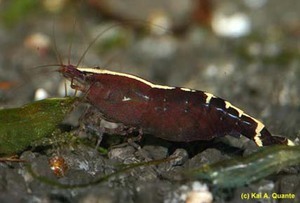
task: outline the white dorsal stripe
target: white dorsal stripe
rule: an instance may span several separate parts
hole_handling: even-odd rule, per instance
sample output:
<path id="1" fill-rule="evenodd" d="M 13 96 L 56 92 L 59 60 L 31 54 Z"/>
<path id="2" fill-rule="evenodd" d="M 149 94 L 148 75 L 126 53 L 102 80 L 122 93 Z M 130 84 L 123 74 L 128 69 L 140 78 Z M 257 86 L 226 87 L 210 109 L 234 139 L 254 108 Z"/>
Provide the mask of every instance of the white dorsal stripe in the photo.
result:
<path id="1" fill-rule="evenodd" d="M 261 137 L 261 133 L 257 133 L 254 137 L 254 140 L 257 145 L 261 147 L 262 145 L 263 147 L 263 145 L 262 141 L 260 137 Z"/>
<path id="2" fill-rule="evenodd" d="M 240 109 L 232 105 L 230 102 L 226 101 L 225 102 L 225 108 L 227 109 L 231 107 L 232 108 L 236 110 L 237 112 L 238 110 L 239 116 L 240 118 L 243 115 L 248 117 L 254 120 L 257 124 L 256 131 L 255 129 L 256 134 L 260 133 L 263 128 L 265 127 L 264 124 L 263 124 L 258 120 L 247 114 L 243 111 Z"/>
<path id="3" fill-rule="evenodd" d="M 215 98 L 216 97 L 212 94 L 205 92 L 203 93 L 207 96 L 206 100 L 206 104 L 209 104 L 211 99 L 211 98 Z"/>
<path id="4" fill-rule="evenodd" d="M 256 121 L 257 125 L 257 126 L 255 131 L 257 134 L 261 132 L 264 127 L 265 127 L 264 124 L 263 124 L 259 121 L 251 117 L 252 119 Z"/>
<path id="5" fill-rule="evenodd" d="M 234 109 L 239 112 L 239 117 L 241 117 L 243 115 L 248 117 L 252 119 L 257 123 L 257 128 L 256 126 L 255 132 L 256 134 L 254 138 L 256 143 L 259 143 L 260 138 L 258 138 L 262 135 L 260 133 L 263 128 L 265 127 L 263 123 L 262 123 L 258 120 L 247 114 L 240 109 L 234 106 L 230 103 L 226 101 L 225 102 L 226 105 L 225 108 L 230 108 L 230 107 Z"/>
<path id="6" fill-rule="evenodd" d="M 262 142 L 260 138 L 261 134 L 260 133 L 264 127 L 265 127 L 263 123 L 260 122 L 260 121 L 245 113 L 240 109 L 236 107 L 229 102 L 224 100 L 226 109 L 231 108 L 235 109 L 238 113 L 239 115 L 237 116 L 241 117 L 243 115 L 248 117 L 254 120 L 257 124 L 257 126 L 255 130 L 256 136 L 255 134 L 254 139 L 258 146 L 262 146 Z M 209 103 L 211 99 L 211 98 L 215 98 L 215 96 L 209 93 L 205 92 L 206 97 L 207 95 L 206 102 L 207 103 Z"/>
<path id="7" fill-rule="evenodd" d="M 234 106 L 230 103 L 226 101 L 225 102 L 225 108 L 232 108 L 239 112 L 239 117 L 241 117 L 243 115 L 248 117 L 254 120 L 257 124 L 255 131 L 256 135 L 255 133 L 254 139 L 255 143 L 259 146 L 263 146 L 263 145 L 262 141 L 260 137 L 261 137 L 261 132 L 264 127 L 265 127 L 263 123 L 262 123 L 258 120 L 245 113 L 240 109 Z"/>
<path id="8" fill-rule="evenodd" d="M 197 91 L 192 89 L 186 88 L 182 88 L 184 87 L 180 88 L 181 90 L 191 92 L 195 92 Z"/>
<path id="9" fill-rule="evenodd" d="M 166 86 L 162 85 L 157 85 L 152 83 L 148 81 L 133 75 L 124 73 L 111 71 L 102 69 L 87 68 L 83 67 L 78 67 L 77 69 L 80 71 L 89 73 L 102 74 L 114 75 L 121 76 L 134 79 L 139 81 L 153 88 L 164 89 L 175 89 L 175 87 Z"/>
<path id="10" fill-rule="evenodd" d="M 231 108 L 235 109 L 238 113 L 239 115 L 237 116 L 241 117 L 243 115 L 250 117 L 250 116 L 246 114 L 240 109 L 232 105 L 230 102 L 226 101 L 225 102 L 225 107 L 226 109 Z"/>

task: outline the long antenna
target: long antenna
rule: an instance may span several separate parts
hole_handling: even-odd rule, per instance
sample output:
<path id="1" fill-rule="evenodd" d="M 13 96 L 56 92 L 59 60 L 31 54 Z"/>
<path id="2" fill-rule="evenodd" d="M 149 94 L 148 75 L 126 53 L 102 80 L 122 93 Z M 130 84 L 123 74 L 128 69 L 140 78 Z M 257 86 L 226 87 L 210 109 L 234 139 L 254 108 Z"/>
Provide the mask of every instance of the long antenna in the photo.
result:
<path id="1" fill-rule="evenodd" d="M 143 24 L 147 24 L 145 23 L 151 24 L 159 28 L 164 29 L 165 29 L 165 28 L 159 25 L 156 25 L 148 21 L 142 20 L 126 20 L 126 22 L 123 21 L 122 23 L 117 23 L 113 25 L 110 26 L 97 35 L 91 42 L 84 52 L 83 53 L 78 62 L 76 65 L 76 67 L 80 67 L 79 66 L 87 53 L 89 50 L 95 43 L 104 33 L 117 26 L 122 26 L 120 25 L 128 24 L 134 22 L 140 23 Z"/>
<path id="2" fill-rule="evenodd" d="M 55 25 L 53 22 L 52 29 L 52 33 L 54 46 L 53 47 L 55 54 L 57 59 L 61 66 L 63 63 L 63 61 L 61 56 L 58 50 L 56 41 L 55 32 Z"/>
<path id="3" fill-rule="evenodd" d="M 63 64 L 47 64 L 43 65 L 40 65 L 32 67 L 32 69 L 36 69 L 46 67 L 59 67 Z"/>
<path id="4" fill-rule="evenodd" d="M 77 68 L 80 65 L 85 56 L 89 50 L 99 38 L 101 36 L 106 32 L 114 27 L 121 25 L 118 23 L 119 24 L 115 24 L 111 26 L 110 26 L 100 33 L 94 38 L 86 49 L 83 53 L 78 62 L 76 66 Z"/>
<path id="5" fill-rule="evenodd" d="M 70 65 L 71 51 L 74 38 L 74 35 L 77 21 L 75 17 L 73 27 L 73 35 L 71 36 L 71 40 L 68 51 L 68 65 Z"/>

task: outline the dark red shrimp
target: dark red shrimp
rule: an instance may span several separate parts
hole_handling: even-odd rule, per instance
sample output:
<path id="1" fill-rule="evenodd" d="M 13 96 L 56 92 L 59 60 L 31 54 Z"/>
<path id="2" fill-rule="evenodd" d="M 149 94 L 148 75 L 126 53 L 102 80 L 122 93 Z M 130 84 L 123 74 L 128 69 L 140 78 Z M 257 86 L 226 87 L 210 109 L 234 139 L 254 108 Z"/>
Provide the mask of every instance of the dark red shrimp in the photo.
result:
<path id="1" fill-rule="evenodd" d="M 157 85 L 136 76 L 128 74 L 106 70 L 89 68 L 78 67 L 71 65 L 62 65 L 59 71 L 64 77 L 72 82 L 72 88 L 86 93 L 86 98 L 89 103 L 98 108 L 103 115 L 105 119 L 139 129 L 143 131 L 167 140 L 181 142 L 186 142 L 198 140 L 209 140 L 213 138 L 228 135 L 243 135 L 252 140 L 259 146 L 264 146 L 276 144 L 295 145 L 292 141 L 284 137 L 272 136 L 262 123 L 244 112 L 227 101 L 206 92 L 185 88 Z"/>

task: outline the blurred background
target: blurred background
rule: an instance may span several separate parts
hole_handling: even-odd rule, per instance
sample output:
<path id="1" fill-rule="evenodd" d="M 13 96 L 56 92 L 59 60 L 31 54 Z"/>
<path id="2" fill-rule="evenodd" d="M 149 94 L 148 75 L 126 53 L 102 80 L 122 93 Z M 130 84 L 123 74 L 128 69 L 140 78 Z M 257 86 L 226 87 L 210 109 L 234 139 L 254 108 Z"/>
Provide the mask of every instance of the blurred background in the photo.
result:
<path id="1" fill-rule="evenodd" d="M 66 63 L 77 64 L 86 49 L 97 36 L 101 35 L 84 56 L 81 65 L 92 67 L 98 66 L 106 69 L 134 74 L 159 84 L 192 88 L 210 92 L 229 101 L 255 117 L 264 121 L 275 134 L 288 134 L 292 137 L 299 135 L 300 107 L 300 56 L 300 2 L 296 0 L 281 1 L 277 0 L 225 0 L 221 1 L 199 0 L 180 1 L 176 0 L 159 1 L 123 0 L 89 0 L 85 1 L 57 0 L 0 0 L 0 107 L 12 107 L 47 97 L 63 97 L 65 93 L 63 77 L 54 71 L 59 67 L 33 67 L 50 64 L 60 64 L 59 57 Z"/>

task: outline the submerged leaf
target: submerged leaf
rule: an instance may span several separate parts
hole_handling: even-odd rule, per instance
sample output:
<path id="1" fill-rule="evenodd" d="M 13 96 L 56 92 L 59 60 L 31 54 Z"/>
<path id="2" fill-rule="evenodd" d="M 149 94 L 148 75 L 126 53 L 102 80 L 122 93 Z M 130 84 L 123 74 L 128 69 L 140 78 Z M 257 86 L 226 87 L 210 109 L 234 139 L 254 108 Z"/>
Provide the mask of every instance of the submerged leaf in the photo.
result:
<path id="1" fill-rule="evenodd" d="M 266 147 L 260 150 L 259 151 L 241 159 L 233 159 L 222 161 L 204 166 L 198 169 L 195 169 L 185 173 L 186 177 L 191 178 L 202 179 L 207 180 L 213 184 L 222 187 L 227 188 L 236 187 L 250 183 L 258 180 L 272 174 L 277 172 L 288 166 L 300 164 L 300 146 L 287 146 L 280 145 L 276 146 L 272 146 Z"/>
<path id="2" fill-rule="evenodd" d="M 67 114 L 72 110 L 73 106 L 72 104 L 76 101 L 76 97 L 68 97 L 66 98 L 52 98 L 46 99 L 28 104 L 23 106 L 19 108 L 5 109 L 0 110 L 0 155 L 5 155 L 12 154 L 20 152 L 25 149 L 32 145 L 32 143 L 38 141 L 51 135 L 51 134 L 63 120 Z"/>

